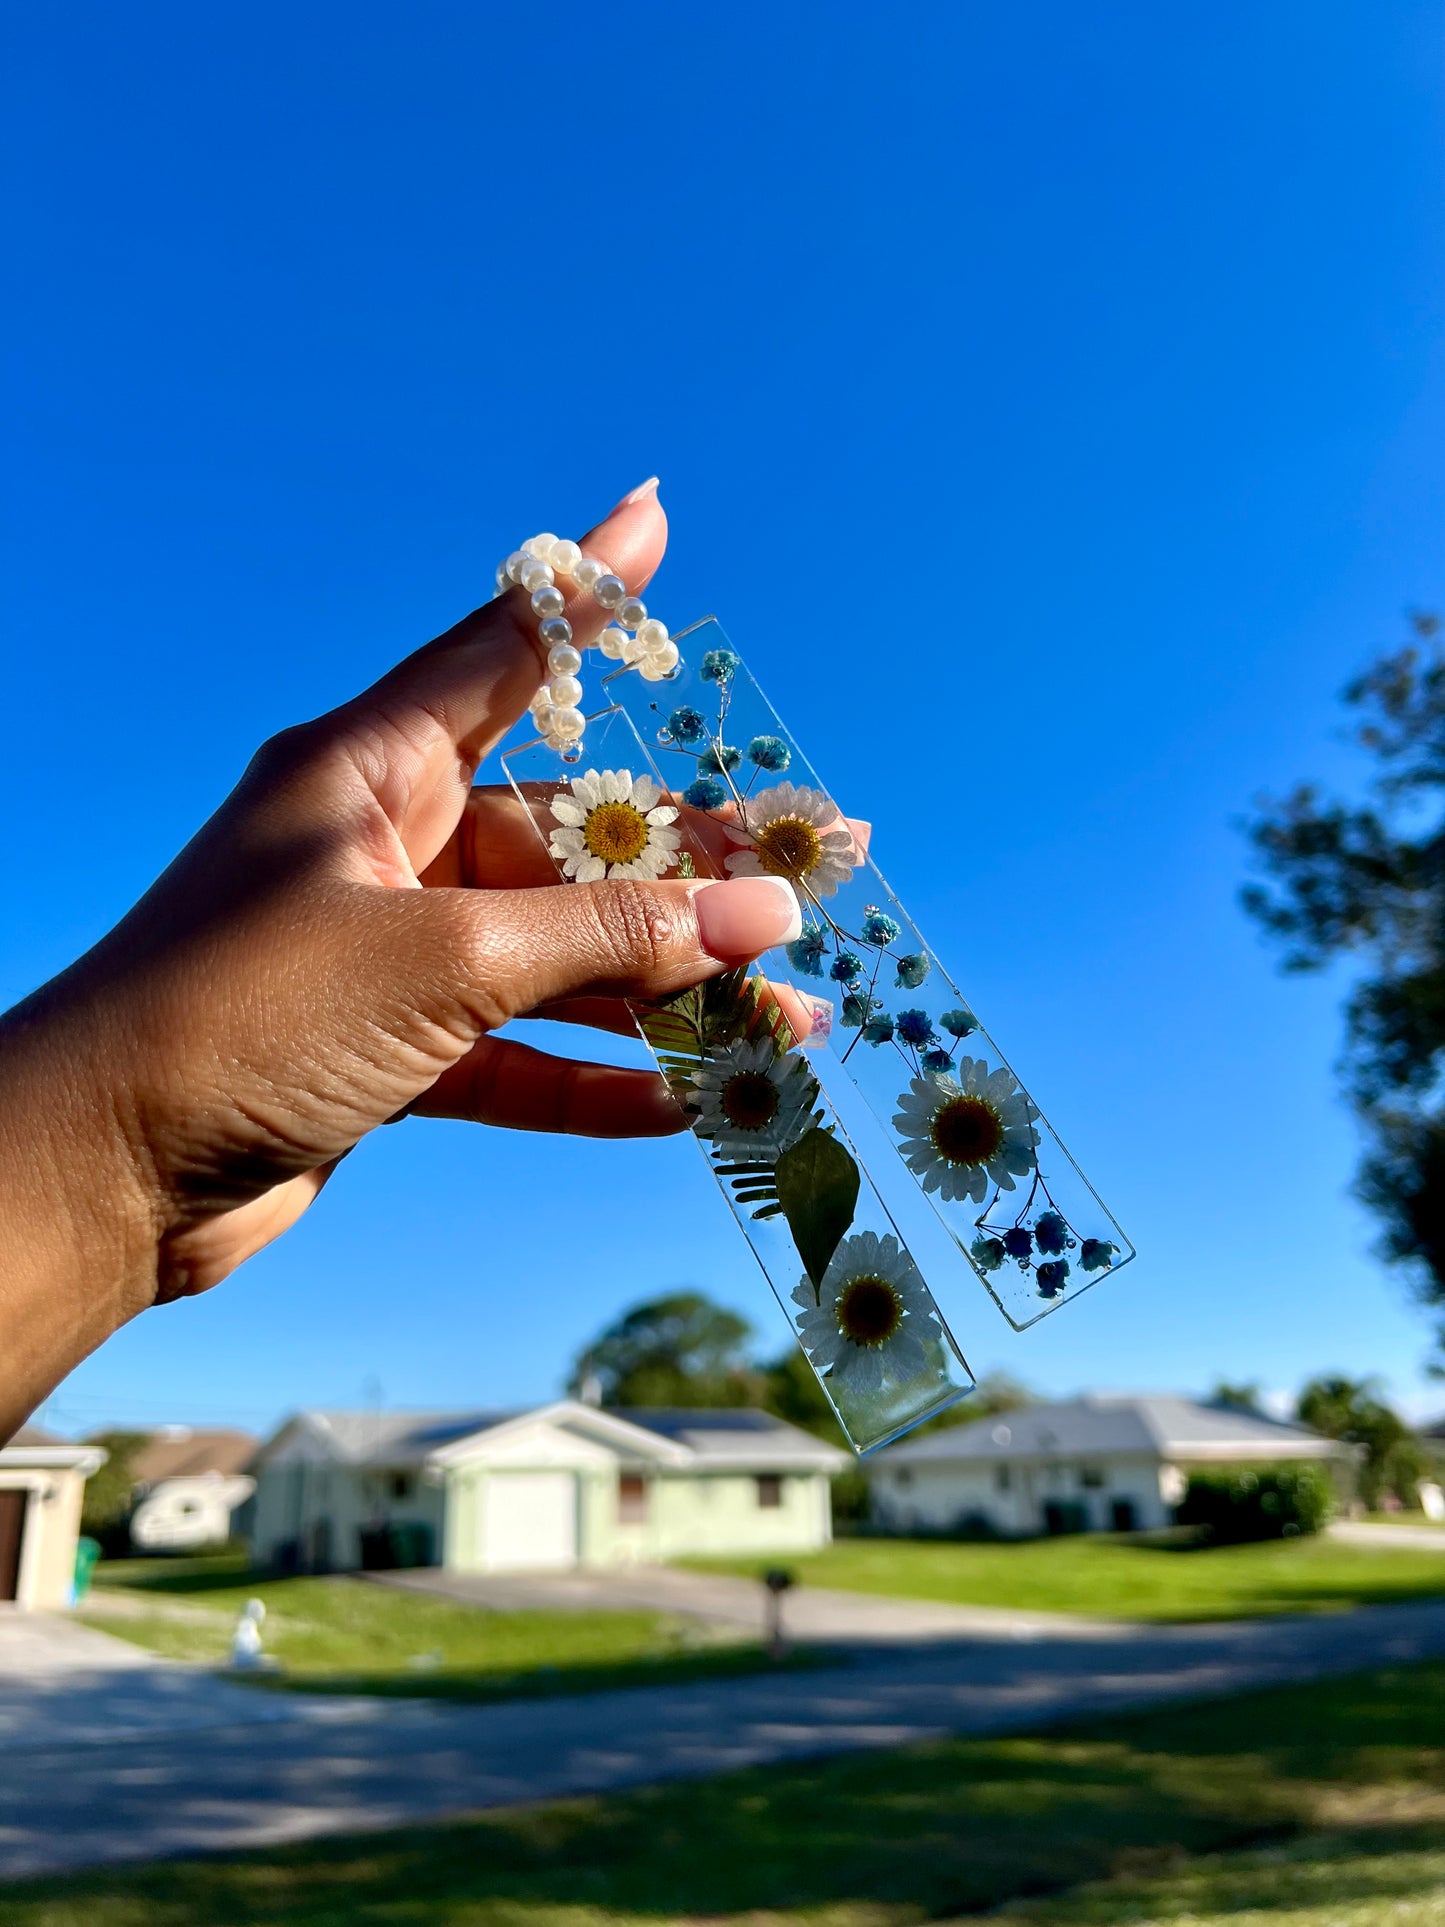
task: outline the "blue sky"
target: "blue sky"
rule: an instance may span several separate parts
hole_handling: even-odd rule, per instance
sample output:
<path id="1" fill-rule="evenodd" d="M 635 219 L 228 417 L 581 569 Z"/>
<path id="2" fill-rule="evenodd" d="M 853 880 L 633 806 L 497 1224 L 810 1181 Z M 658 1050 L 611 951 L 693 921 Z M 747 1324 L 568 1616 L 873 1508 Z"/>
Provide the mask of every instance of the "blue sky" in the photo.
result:
<path id="1" fill-rule="evenodd" d="M 221 797 L 266 733 L 335 702 L 487 594 L 495 557 L 536 527 L 578 532 L 637 480 L 658 472 L 674 538 L 651 601 L 674 627 L 716 610 L 835 791 L 854 783 L 882 866 L 1140 1248 L 1135 1266 L 1022 1337 L 984 1299 L 960 1334 L 977 1370 L 1003 1367 L 1041 1388 L 1203 1386 L 1219 1373 L 1289 1387 L 1319 1368 L 1380 1372 L 1413 1410 L 1445 1402 L 1421 1375 L 1429 1333 L 1347 1193 L 1357 1138 L 1333 1088 L 1339 982 L 1283 981 L 1235 906 L 1244 853 L 1232 823 L 1257 793 L 1306 774 L 1351 781 L 1334 695 L 1358 664 L 1402 637 L 1404 608 L 1443 602 L 1442 27 L 1434 4 L 1197 4 L 674 7 L 257 4 L 9 10 L 3 31 L 7 186 L 7 782 L 15 873 L 0 938 L 0 992 L 18 997 L 104 931 Z M 587 1334 L 637 1296 L 690 1283 L 738 1305 L 775 1350 L 787 1333 L 692 1145 L 596 1146 L 414 1122 L 359 1149 L 304 1225 L 214 1294 L 143 1318 L 76 1373 L 50 1411 L 55 1424 L 215 1417 L 264 1424 L 297 1402 L 449 1405 L 543 1398 Z"/>

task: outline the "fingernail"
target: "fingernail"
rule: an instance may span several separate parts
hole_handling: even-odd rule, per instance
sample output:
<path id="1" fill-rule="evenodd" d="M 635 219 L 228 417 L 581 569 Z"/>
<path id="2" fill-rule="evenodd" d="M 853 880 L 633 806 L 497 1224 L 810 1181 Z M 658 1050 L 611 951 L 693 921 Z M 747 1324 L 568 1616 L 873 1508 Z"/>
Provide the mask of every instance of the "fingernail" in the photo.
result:
<path id="1" fill-rule="evenodd" d="M 780 878 L 768 876 L 701 883 L 692 894 L 703 948 L 720 960 L 738 960 L 755 957 L 768 948 L 795 940 L 802 932 L 801 910 L 792 887 Z"/>
<path id="2" fill-rule="evenodd" d="M 635 504 L 656 493 L 659 487 L 659 477 L 652 476 L 625 496 L 617 506 L 621 507 Z"/>

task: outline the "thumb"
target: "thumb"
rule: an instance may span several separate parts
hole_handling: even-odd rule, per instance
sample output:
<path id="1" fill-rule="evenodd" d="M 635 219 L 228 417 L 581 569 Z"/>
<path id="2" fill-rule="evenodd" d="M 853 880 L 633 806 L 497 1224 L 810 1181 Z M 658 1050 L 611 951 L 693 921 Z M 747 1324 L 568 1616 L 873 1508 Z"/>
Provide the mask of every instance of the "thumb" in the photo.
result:
<path id="1" fill-rule="evenodd" d="M 663 996 L 717 975 L 801 934 L 801 913 L 792 887 L 776 877 L 711 881 L 614 881 L 495 892 L 444 890 L 412 894 L 410 900 L 425 915 L 436 905 L 455 932 L 455 991 L 481 1030 L 492 1029 L 542 1004 L 595 989 L 637 997 Z"/>

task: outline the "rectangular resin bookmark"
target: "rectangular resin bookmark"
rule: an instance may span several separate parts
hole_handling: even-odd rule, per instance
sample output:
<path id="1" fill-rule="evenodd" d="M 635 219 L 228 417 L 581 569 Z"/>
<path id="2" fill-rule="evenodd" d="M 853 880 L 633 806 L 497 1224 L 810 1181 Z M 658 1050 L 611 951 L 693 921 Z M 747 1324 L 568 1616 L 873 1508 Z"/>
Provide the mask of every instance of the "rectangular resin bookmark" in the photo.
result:
<path id="1" fill-rule="evenodd" d="M 602 681 L 603 706 L 584 715 L 571 637 L 549 636 L 555 679 L 532 706 L 539 736 L 502 757 L 510 781 L 564 878 L 781 875 L 794 886 L 803 912 L 803 935 L 757 965 L 635 1011 L 641 1031 L 689 1117 L 700 1146 L 855 1449 L 873 1450 L 955 1402 L 973 1382 L 946 1315 L 962 1309 L 954 1278 L 925 1282 L 888 1207 L 908 1186 L 922 1190 L 966 1263 L 1017 1330 L 1025 1328 L 1135 1254 L 861 846 L 848 815 L 867 816 L 865 796 L 825 790 L 714 619 L 658 643 L 641 604 L 627 597 L 600 646 L 614 665 Z M 865 1103 L 898 1153 L 870 1174 L 835 1109 L 846 1093 Z"/>

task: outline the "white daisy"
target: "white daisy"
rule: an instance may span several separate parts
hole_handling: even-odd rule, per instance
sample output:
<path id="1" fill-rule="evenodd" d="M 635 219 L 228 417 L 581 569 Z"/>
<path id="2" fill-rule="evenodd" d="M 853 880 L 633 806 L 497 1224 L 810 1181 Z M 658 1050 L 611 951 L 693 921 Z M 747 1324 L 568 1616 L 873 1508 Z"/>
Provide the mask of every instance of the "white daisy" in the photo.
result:
<path id="1" fill-rule="evenodd" d="M 862 1396 L 878 1392 L 886 1380 L 902 1384 L 924 1372 L 928 1363 L 923 1341 L 931 1327 L 932 1300 L 909 1254 L 894 1235 L 864 1232 L 843 1240 L 829 1264 L 820 1291 L 805 1277 L 791 1295 L 801 1309 L 797 1324 L 800 1341 L 812 1364 L 836 1389 Z"/>
<path id="2" fill-rule="evenodd" d="M 1015 1179 L 1033 1170 L 1039 1135 L 1031 1126 L 1039 1113 L 1006 1068 L 991 1071 L 985 1060 L 960 1057 L 955 1074 L 917 1075 L 899 1099 L 901 1108 L 892 1121 L 902 1137 L 901 1154 L 929 1192 L 937 1191 L 944 1200 L 969 1198 L 983 1202 L 990 1180 L 1004 1190 L 1015 1189 Z"/>
<path id="3" fill-rule="evenodd" d="M 551 831 L 549 852 L 562 863 L 565 875 L 583 883 L 612 877 L 654 881 L 675 863 L 681 833 L 670 827 L 680 814 L 677 808 L 661 804 L 662 789 L 647 775 L 632 776 L 630 770 L 588 770 L 583 776 L 572 779 L 570 789 L 553 797 L 550 811 L 562 827 Z"/>
<path id="4" fill-rule="evenodd" d="M 793 1053 L 776 1054 L 771 1042 L 760 1040 L 713 1047 L 701 1069 L 693 1075 L 698 1115 L 694 1128 L 699 1136 L 710 1139 L 717 1152 L 729 1157 L 772 1162 L 807 1130 L 819 1086 L 805 1064 Z"/>
<path id="5" fill-rule="evenodd" d="M 739 823 L 725 825 L 730 840 L 741 846 L 726 858 L 726 867 L 733 876 L 777 875 L 789 880 L 802 903 L 833 894 L 862 860 L 835 806 L 820 790 L 784 782 L 763 790 L 742 804 Z"/>

